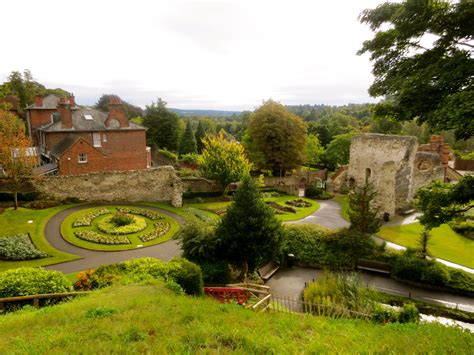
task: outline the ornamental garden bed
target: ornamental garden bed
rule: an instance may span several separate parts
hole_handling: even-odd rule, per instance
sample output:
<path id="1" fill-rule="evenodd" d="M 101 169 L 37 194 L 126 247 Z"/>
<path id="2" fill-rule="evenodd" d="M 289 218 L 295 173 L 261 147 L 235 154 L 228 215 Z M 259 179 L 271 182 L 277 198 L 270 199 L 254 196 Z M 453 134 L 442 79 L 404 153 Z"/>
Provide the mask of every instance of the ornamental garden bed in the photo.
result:
<path id="1" fill-rule="evenodd" d="M 64 239 L 70 243 L 86 249 L 113 251 L 134 249 L 154 245 L 168 240 L 179 230 L 179 225 L 174 219 L 170 217 L 147 208 L 123 206 L 107 206 L 101 207 L 89 208 L 73 213 L 64 219 L 61 226 L 61 233 Z"/>

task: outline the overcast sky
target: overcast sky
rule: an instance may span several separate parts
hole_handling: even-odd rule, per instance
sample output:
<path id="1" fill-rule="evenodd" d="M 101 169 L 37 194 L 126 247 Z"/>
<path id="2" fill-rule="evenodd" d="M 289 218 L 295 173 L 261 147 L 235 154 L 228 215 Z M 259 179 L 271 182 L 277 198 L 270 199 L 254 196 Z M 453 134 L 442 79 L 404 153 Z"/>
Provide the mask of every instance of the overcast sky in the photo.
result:
<path id="1" fill-rule="evenodd" d="M 367 25 L 360 24 L 357 19 L 363 9 L 376 7 L 382 0 L 230 0 L 226 1 L 138 0 L 126 0 L 36 1 L 16 0 L 2 3 L 0 18 L 1 47 L 0 64 L 0 80 L 4 81 L 12 70 L 30 69 L 35 79 L 49 87 L 60 87 L 74 93 L 79 104 L 94 104 L 102 93 L 114 93 L 133 104 L 144 106 L 159 97 L 167 101 L 169 107 L 205 109 L 254 109 L 265 99 L 271 98 L 286 104 L 343 104 L 373 101 L 366 91 L 372 81 L 371 65 L 367 55 L 359 56 L 355 55 L 363 41 L 373 36 Z"/>

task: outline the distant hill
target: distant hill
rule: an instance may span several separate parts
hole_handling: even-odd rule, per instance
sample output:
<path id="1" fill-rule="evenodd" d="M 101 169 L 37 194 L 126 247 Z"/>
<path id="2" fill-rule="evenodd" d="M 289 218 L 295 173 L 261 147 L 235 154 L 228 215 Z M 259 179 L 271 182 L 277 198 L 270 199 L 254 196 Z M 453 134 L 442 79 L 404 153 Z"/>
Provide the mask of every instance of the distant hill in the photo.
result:
<path id="1" fill-rule="evenodd" d="M 188 110 L 172 108 L 169 108 L 169 110 L 176 113 L 180 116 L 187 117 L 202 116 L 219 117 L 223 117 L 235 115 L 239 115 L 242 111 L 234 111 L 212 110 L 203 110 L 195 109 L 197 110 L 190 109 Z"/>

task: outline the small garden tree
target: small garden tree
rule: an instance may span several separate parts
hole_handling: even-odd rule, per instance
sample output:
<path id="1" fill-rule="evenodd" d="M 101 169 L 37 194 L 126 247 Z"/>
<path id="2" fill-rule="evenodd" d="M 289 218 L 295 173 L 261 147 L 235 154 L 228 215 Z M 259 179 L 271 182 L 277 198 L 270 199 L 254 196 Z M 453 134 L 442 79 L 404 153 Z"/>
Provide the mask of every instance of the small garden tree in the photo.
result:
<path id="1" fill-rule="evenodd" d="M 11 185 L 14 194 L 15 210 L 18 206 L 18 192 L 24 184 L 32 179 L 32 169 L 34 166 L 36 158 L 30 154 L 28 149 L 31 145 L 30 139 L 28 138 L 23 121 L 15 115 L 7 111 L 0 110 L 0 166 L 2 166 L 6 177 Z"/>
<path id="2" fill-rule="evenodd" d="M 222 131 L 216 136 L 208 136 L 203 139 L 204 148 L 201 155 L 198 160 L 200 166 L 200 170 L 203 176 L 207 178 L 216 180 L 220 183 L 223 195 L 225 194 L 230 183 L 240 180 L 249 174 L 251 164 L 245 156 L 243 146 L 235 141 L 226 139 Z"/>
<path id="3" fill-rule="evenodd" d="M 424 229 L 419 240 L 423 256 L 427 256 L 428 250 L 427 244 L 430 238 L 430 231 L 435 228 L 456 218 L 474 207 L 474 176 L 466 176 L 455 185 L 443 183 L 438 180 L 425 187 L 418 190 L 416 197 L 416 204 L 423 214 L 418 218 Z"/>
<path id="4" fill-rule="evenodd" d="M 351 224 L 350 229 L 363 234 L 372 234 L 377 232 L 380 228 L 381 223 L 377 216 L 377 210 L 374 208 L 372 203 L 377 194 L 373 185 L 367 179 L 365 183 L 362 187 L 356 187 L 354 192 L 349 195 L 349 217 Z"/>
<path id="5" fill-rule="evenodd" d="M 240 277 L 243 281 L 248 271 L 252 271 L 264 262 L 274 258 L 280 250 L 283 232 L 281 222 L 277 220 L 272 209 L 264 202 L 256 185 L 250 177 L 246 177 L 242 184 L 236 192 L 233 203 L 229 207 L 226 214 L 219 223 L 216 229 L 216 235 L 221 241 L 221 248 L 224 258 L 237 267 L 241 268 L 241 273 Z"/>

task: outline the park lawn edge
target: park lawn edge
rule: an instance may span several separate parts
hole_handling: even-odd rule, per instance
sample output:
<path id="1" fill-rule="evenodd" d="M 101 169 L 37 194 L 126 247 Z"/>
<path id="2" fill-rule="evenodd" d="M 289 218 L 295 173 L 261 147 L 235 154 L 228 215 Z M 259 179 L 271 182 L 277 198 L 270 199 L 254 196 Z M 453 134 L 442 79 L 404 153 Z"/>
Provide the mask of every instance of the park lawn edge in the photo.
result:
<path id="1" fill-rule="evenodd" d="M 33 226 L 34 230 L 26 232 L 19 230 L 14 233 L 8 232 L 1 234 L 4 235 L 11 235 L 23 233 L 29 233 L 32 240 L 36 248 L 47 253 L 50 257 L 37 259 L 20 261 L 0 261 L 0 272 L 21 267 L 42 267 L 66 262 L 79 259 L 82 257 L 69 253 L 63 252 L 55 248 L 47 241 L 44 233 L 46 225 L 51 218 L 55 215 L 63 211 L 79 205 L 81 204 L 67 204 L 39 210 L 30 209 L 19 207 L 16 211 L 12 208 L 8 208 L 4 213 L 0 215 L 0 222 L 6 213 L 15 213 L 19 211 L 43 211 L 50 210 L 50 213 L 48 213 L 40 219 L 38 223 Z"/>
<path id="2" fill-rule="evenodd" d="M 121 251 L 141 249 L 145 248 L 165 242 L 173 238 L 180 228 L 179 223 L 173 218 L 161 213 L 163 218 L 155 222 L 164 221 L 170 223 L 170 230 L 163 235 L 151 241 L 145 243 L 140 241 L 139 243 L 144 246 L 138 248 L 136 244 L 127 244 L 111 245 L 89 242 L 78 238 L 74 236 L 74 229 L 72 226 L 72 222 L 81 214 L 87 213 L 92 210 L 104 208 L 131 207 L 139 207 L 138 205 L 126 204 L 103 205 L 84 209 L 84 210 L 77 211 L 71 214 L 64 219 L 61 224 L 61 234 L 64 240 L 73 245 L 84 249 L 96 251 L 108 251 L 112 252 Z"/>

